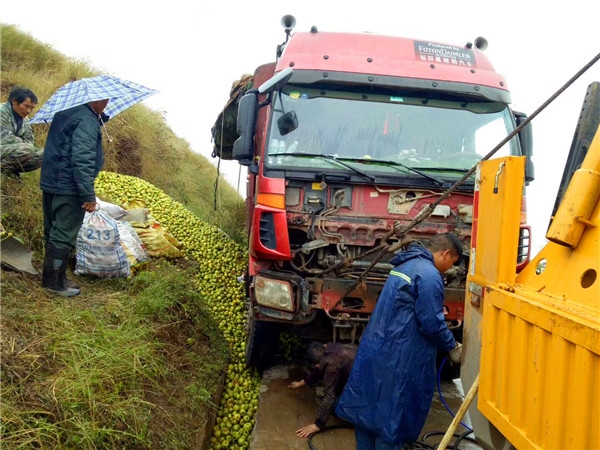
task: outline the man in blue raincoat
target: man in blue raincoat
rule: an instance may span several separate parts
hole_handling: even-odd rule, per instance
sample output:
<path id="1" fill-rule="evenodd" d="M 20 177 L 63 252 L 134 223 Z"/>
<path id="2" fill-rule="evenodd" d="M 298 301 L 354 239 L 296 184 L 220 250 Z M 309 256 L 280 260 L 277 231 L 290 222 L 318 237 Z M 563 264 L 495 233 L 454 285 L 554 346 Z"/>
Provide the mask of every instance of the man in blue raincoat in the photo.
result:
<path id="1" fill-rule="evenodd" d="M 392 258 L 393 267 L 381 293 L 371 318 L 360 341 L 354 364 L 336 410 L 337 416 L 354 424 L 358 450 L 375 449 L 401 449 L 403 444 L 416 441 L 425 423 L 432 401 L 435 384 L 437 350 L 450 351 L 459 346 L 445 322 L 443 311 L 444 283 L 442 275 L 459 259 L 463 251 L 462 245 L 456 236 L 447 233 L 434 236 L 425 246 L 414 246 Z"/>

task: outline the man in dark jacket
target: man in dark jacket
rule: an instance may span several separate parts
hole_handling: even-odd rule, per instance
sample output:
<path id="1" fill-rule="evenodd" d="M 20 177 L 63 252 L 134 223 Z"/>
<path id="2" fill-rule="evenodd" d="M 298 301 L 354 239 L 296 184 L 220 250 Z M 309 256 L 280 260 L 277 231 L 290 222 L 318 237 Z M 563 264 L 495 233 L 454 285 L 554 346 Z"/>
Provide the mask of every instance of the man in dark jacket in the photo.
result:
<path id="1" fill-rule="evenodd" d="M 92 102 L 62 111 L 55 114 L 47 137 L 41 170 L 40 187 L 43 193 L 44 237 L 46 244 L 46 251 L 42 276 L 42 287 L 61 296 L 70 297 L 80 293 L 79 286 L 66 278 L 66 271 L 69 257 L 76 244 L 76 239 L 86 212 L 96 211 L 96 199 L 94 187 L 95 179 L 104 164 L 101 124 L 109 119 L 102 113 L 109 99 Z"/>
<path id="2" fill-rule="evenodd" d="M 425 423 L 432 401 L 435 384 L 437 350 L 449 351 L 458 346 L 444 320 L 443 308 L 444 288 L 442 273 L 450 269 L 463 253 L 461 242 L 453 234 L 441 234 L 433 237 L 425 246 L 414 246 L 392 258 L 391 262 L 394 266 L 383 288 L 371 318 L 360 341 L 355 362 L 336 410 L 338 416 L 354 424 L 357 449 L 402 449 L 402 444 L 416 441 Z"/>
<path id="3" fill-rule="evenodd" d="M 288 387 L 292 389 L 297 389 L 306 385 L 315 386 L 318 381 L 323 380 L 324 394 L 315 423 L 302 427 L 295 432 L 298 437 L 305 438 L 318 431 L 325 426 L 333 411 L 350 373 L 355 355 L 355 350 L 344 346 L 339 343 L 322 344 L 318 342 L 314 342 L 309 346 L 308 353 L 309 360 L 315 365 L 314 369 L 301 380 L 290 383 Z"/>

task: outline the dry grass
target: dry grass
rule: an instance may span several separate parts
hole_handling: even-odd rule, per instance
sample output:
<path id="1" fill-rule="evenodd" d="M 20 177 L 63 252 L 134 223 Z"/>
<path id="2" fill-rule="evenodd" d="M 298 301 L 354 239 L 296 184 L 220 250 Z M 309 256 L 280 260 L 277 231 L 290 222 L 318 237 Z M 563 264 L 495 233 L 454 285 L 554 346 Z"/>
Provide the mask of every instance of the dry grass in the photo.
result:
<path id="1" fill-rule="evenodd" d="M 94 280 L 83 278 L 77 280 L 82 287 L 82 294 L 74 299 L 56 298 L 40 288 L 39 278 L 2 270 L 2 305 L 0 351 L 0 375 L 2 379 L 2 420 L 0 434 L 4 449 L 21 448 L 193 448 L 201 438 L 214 412 L 219 379 L 226 362 L 227 347 L 200 296 L 191 284 L 193 268 L 160 263 L 132 279 Z"/>
<path id="2" fill-rule="evenodd" d="M 200 448 L 205 437 L 205 428 L 216 409 L 218 386 L 228 357 L 229 349 L 192 280 L 197 272 L 196 264 L 185 261 L 170 263 L 153 260 L 148 269 L 129 279 L 78 279 L 83 294 L 69 300 L 51 296 L 41 288 L 39 278 L 5 270 L 1 270 L 0 360 L 1 402 L 0 438 L 3 449 L 32 448 L 52 449 L 157 448 L 171 449 Z M 106 170 L 138 177 L 152 183 L 206 222 L 216 225 L 243 244 L 245 239 L 245 204 L 232 186 L 220 179 L 219 210 L 213 209 L 213 191 L 216 169 L 207 159 L 191 151 L 188 144 L 171 131 L 160 114 L 141 105 L 136 105 L 109 122 L 113 142 L 105 146 Z M 71 80 L 100 74 L 84 62 L 70 60 L 12 26 L 1 25 L 2 84 L 0 91 L 1 100 L 5 101 L 11 88 L 16 85 L 26 86 L 37 94 L 40 106 L 61 86 Z M 17 178 L 1 176 L 1 217 L 3 227 L 20 238 L 26 247 L 34 251 L 33 263 L 39 270 L 43 253 L 41 198 L 37 171 Z M 36 144 L 41 147 L 45 142 L 48 125 L 34 125 Z"/>
<path id="3" fill-rule="evenodd" d="M 245 212 L 242 199 L 235 189 L 221 176 L 218 183 L 219 187 L 217 209 L 214 208 L 214 188 L 217 175 L 216 167 L 206 158 L 192 151 L 187 141 L 175 135 L 167 125 L 162 115 L 140 104 L 133 107 L 111 119 L 107 125 L 112 141 L 104 144 L 106 161 L 104 170 L 139 177 L 153 184 L 184 205 L 201 219 L 219 227 L 240 244 L 245 244 Z M 0 101 L 5 101 L 11 88 L 17 85 L 26 86 L 38 95 L 39 108 L 56 90 L 69 81 L 101 74 L 85 62 L 68 59 L 48 46 L 21 32 L 14 26 L 1 25 L 2 82 L 0 92 Z M 45 124 L 34 124 L 36 145 L 43 147 L 49 126 Z M 231 217 L 231 210 L 243 214 L 242 217 Z"/>

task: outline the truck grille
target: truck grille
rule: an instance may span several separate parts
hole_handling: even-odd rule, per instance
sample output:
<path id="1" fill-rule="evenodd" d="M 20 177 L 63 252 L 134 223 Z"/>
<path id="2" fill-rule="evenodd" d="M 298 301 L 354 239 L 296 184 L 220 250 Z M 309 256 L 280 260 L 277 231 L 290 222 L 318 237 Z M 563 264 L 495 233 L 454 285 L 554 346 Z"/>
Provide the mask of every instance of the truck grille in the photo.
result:
<path id="1" fill-rule="evenodd" d="M 265 248 L 273 250 L 276 249 L 276 237 L 274 223 L 274 218 L 272 213 L 268 212 L 263 212 L 260 217 L 260 239 L 261 243 Z"/>

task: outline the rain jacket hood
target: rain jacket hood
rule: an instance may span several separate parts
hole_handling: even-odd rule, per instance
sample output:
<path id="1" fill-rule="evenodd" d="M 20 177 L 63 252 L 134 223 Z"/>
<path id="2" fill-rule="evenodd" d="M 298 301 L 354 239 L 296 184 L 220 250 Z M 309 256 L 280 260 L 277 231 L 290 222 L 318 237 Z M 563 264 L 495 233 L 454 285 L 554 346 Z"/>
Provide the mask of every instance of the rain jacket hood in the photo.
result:
<path id="1" fill-rule="evenodd" d="M 435 382 L 437 349 L 448 351 L 453 348 L 455 341 L 444 320 L 443 309 L 444 284 L 442 276 L 434 266 L 432 252 L 422 247 L 414 247 L 393 257 L 391 262 L 394 266 L 378 300 L 376 307 L 361 339 L 353 368 L 336 410 L 340 417 L 356 425 L 370 430 L 392 445 L 416 441 L 425 422 L 432 401 Z"/>
<path id="2" fill-rule="evenodd" d="M 395 267 L 403 263 L 412 259 L 419 258 L 424 258 L 428 259 L 433 263 L 433 256 L 430 251 L 421 246 L 413 245 L 407 250 L 400 252 L 393 256 L 390 261 L 390 264 Z"/>

